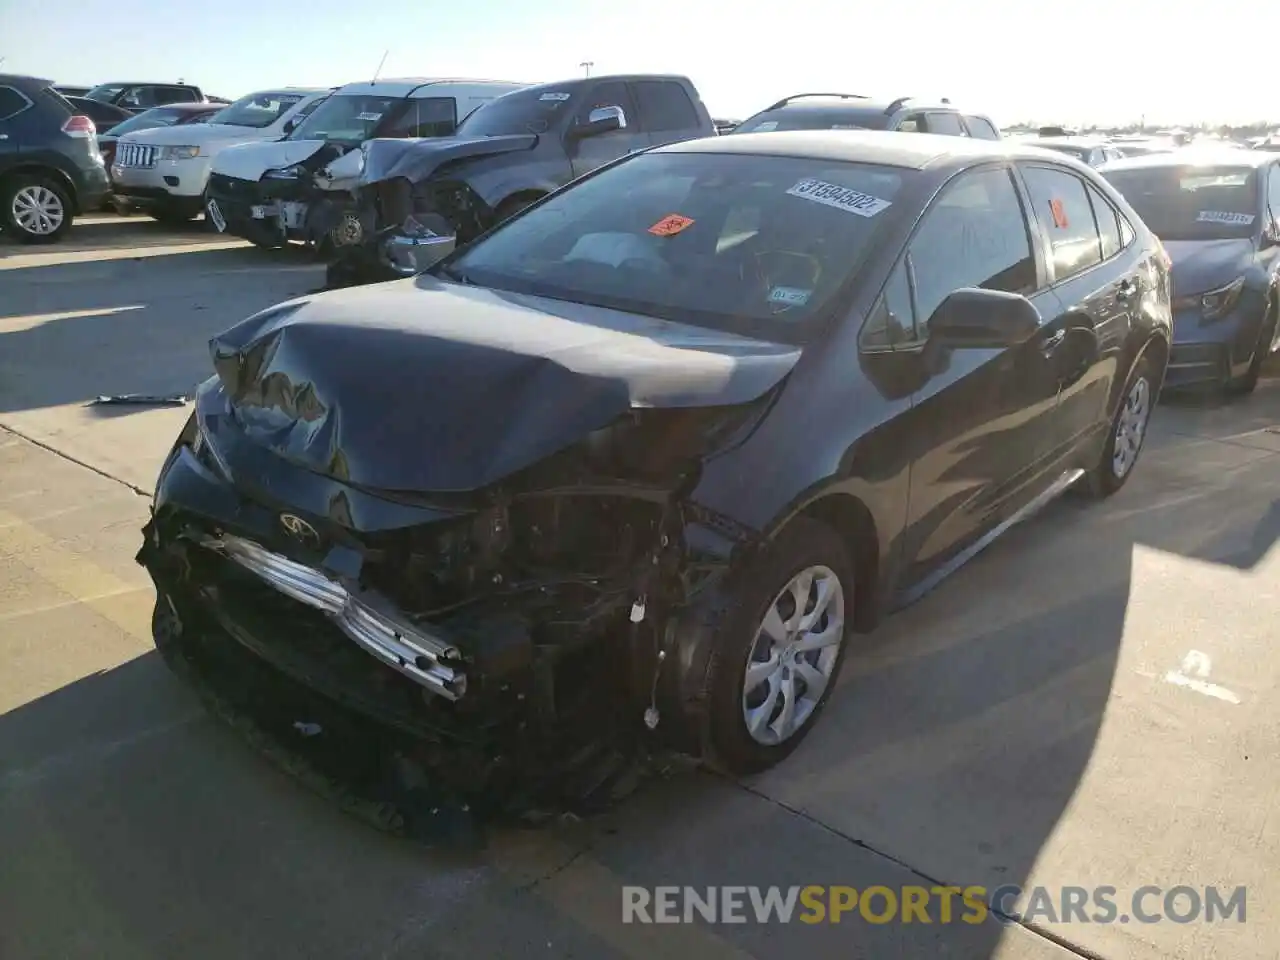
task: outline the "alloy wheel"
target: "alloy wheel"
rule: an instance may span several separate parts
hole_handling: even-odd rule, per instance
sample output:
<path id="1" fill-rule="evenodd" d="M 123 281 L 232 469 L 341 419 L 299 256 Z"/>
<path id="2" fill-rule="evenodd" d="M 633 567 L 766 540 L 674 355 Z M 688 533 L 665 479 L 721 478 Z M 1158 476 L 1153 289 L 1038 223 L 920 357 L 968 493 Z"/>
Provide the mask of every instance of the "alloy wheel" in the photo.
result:
<path id="1" fill-rule="evenodd" d="M 1117 480 L 1126 477 L 1136 461 L 1143 441 L 1151 410 L 1151 388 L 1149 380 L 1144 376 L 1140 376 L 1132 384 L 1117 417 L 1113 444 L 1112 471 Z"/>
<path id="2" fill-rule="evenodd" d="M 11 211 L 14 220 L 19 227 L 28 233 L 37 236 L 47 236 L 53 234 L 62 226 L 66 214 L 63 202 L 56 192 L 45 186 L 36 184 L 23 187 L 16 192 L 12 200 Z"/>
<path id="3" fill-rule="evenodd" d="M 846 612 L 844 588 L 834 570 L 818 564 L 798 572 L 774 598 L 756 632 L 747 663 L 743 686 L 743 718 L 751 738 L 761 744 L 773 746 L 788 740 L 804 727 L 818 706 L 832 677 L 845 636 Z"/>

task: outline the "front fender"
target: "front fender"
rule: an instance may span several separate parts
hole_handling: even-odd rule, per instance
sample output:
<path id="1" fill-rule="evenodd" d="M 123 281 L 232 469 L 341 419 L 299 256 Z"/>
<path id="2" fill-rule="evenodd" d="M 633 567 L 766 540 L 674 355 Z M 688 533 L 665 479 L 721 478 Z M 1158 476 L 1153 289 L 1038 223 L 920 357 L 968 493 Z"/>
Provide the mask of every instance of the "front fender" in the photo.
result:
<path id="1" fill-rule="evenodd" d="M 492 210 L 496 209 L 504 200 L 518 193 L 533 192 L 548 194 L 560 188 L 572 178 L 568 161 L 542 160 L 531 162 L 527 155 L 504 155 L 488 158 L 482 162 L 459 166 L 457 179 L 464 181 L 472 192 Z M 446 170 L 441 173 L 447 178 L 450 172 Z"/>

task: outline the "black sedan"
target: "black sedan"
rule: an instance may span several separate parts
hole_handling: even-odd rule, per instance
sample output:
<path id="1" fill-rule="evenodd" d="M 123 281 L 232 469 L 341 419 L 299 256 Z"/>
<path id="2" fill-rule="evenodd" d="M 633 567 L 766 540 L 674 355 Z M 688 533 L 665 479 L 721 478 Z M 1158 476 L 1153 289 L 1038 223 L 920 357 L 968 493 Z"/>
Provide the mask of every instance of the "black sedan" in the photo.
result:
<path id="1" fill-rule="evenodd" d="M 1016 522 L 1074 484 L 1105 497 L 1131 477 L 1164 375 L 1170 332 L 1168 261 L 1158 242 L 1119 194 L 1085 166 L 1013 144 L 917 134 L 822 132 L 715 137 L 652 149 L 609 165 L 541 201 L 415 278 L 298 298 L 259 313 L 212 340 L 212 376 L 162 469 L 139 557 L 158 586 L 154 639 L 168 662 L 274 753 L 299 759 L 311 783 L 352 782 L 383 825 L 415 832 L 438 808 L 422 791 L 445 782 L 475 805 L 516 802 L 518 783 L 552 781 L 567 791 L 600 782 L 601 739 L 665 742 L 734 772 L 761 771 L 785 758 L 815 725 L 857 633 L 926 590 Z"/>
<path id="2" fill-rule="evenodd" d="M 1280 166 L 1280 156 L 1255 151 L 1219 150 L 1130 158 L 1106 165 L 1101 172 L 1124 196 L 1161 240 L 1173 261 L 1174 333 L 1168 387 L 1205 386 L 1243 395 L 1255 389 L 1264 359 L 1280 346 L 1277 313 L 1280 308 Z"/>

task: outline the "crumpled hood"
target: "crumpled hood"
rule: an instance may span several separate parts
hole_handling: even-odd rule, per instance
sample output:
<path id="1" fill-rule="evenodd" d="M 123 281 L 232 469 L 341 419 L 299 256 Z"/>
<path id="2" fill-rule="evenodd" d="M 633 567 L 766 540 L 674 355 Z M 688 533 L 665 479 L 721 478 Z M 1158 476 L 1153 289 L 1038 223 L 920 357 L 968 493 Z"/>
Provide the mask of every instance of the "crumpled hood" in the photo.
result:
<path id="1" fill-rule="evenodd" d="M 425 181 L 444 163 L 461 158 L 485 156 L 531 149 L 539 139 L 535 133 L 470 138 L 450 137 L 415 139 L 372 139 L 363 144 L 364 162 L 359 182 L 364 185 L 402 177 L 414 183 Z"/>
<path id="2" fill-rule="evenodd" d="M 306 161 L 326 145 L 326 140 L 275 140 L 263 142 L 237 144 L 221 151 L 218 155 L 212 168 L 213 173 L 257 182 L 266 170 L 288 166 Z"/>
<path id="3" fill-rule="evenodd" d="M 213 125 L 202 123 L 151 128 L 123 135 L 122 140 L 157 145 L 199 145 L 207 143 L 225 141 L 229 143 L 257 141 L 271 137 L 273 133 L 250 127 L 226 125 Z"/>
<path id="4" fill-rule="evenodd" d="M 1253 242 L 1248 239 L 1223 239 L 1219 240 L 1178 240 L 1162 241 L 1172 261 L 1172 293 L 1175 298 L 1199 294 L 1228 284 L 1241 275 L 1253 264 L 1256 252 Z"/>
<path id="5" fill-rule="evenodd" d="M 669 408 L 738 404 L 756 399 L 782 380 L 800 358 L 800 348 L 605 309 L 451 284 L 425 276 L 329 293 L 280 304 L 245 321 L 210 341 L 214 365 L 246 437 L 295 463 L 359 485 L 395 491 L 464 491 L 480 489 L 579 441 L 634 407 Z"/>

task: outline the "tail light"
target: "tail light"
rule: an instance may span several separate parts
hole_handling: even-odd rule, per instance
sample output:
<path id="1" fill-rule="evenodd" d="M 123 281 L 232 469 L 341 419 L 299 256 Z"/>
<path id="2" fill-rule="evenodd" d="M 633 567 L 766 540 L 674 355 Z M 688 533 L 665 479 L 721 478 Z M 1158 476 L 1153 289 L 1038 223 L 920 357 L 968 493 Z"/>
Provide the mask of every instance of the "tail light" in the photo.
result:
<path id="1" fill-rule="evenodd" d="M 66 120 L 61 128 L 63 132 L 72 137 L 87 138 L 96 136 L 96 126 L 89 116 L 79 115 L 73 115 Z"/>

